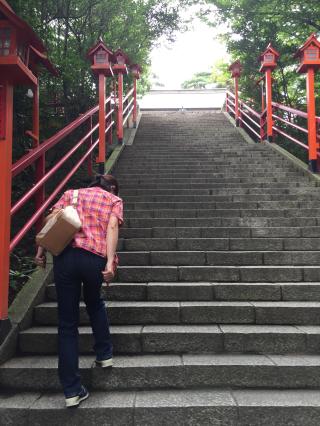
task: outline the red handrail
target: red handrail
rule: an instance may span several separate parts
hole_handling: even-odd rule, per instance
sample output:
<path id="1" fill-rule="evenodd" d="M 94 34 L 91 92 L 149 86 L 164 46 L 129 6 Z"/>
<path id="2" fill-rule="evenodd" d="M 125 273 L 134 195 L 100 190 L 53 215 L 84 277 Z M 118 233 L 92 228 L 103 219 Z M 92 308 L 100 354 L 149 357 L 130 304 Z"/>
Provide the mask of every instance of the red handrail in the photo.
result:
<path id="1" fill-rule="evenodd" d="M 40 189 L 43 189 L 45 184 L 63 165 L 68 160 L 85 144 L 90 143 L 84 154 L 79 161 L 55 189 L 29 219 L 27 222 L 12 240 L 10 244 L 10 250 L 13 250 L 26 234 L 29 230 L 36 222 L 40 223 L 43 214 L 48 207 L 65 185 L 87 158 L 92 158 L 91 154 L 99 142 L 99 140 L 92 144 L 92 136 L 99 129 L 99 124 L 93 125 L 92 120 L 93 117 L 98 111 L 100 107 L 96 106 L 85 113 L 51 137 L 25 155 L 12 166 L 12 176 L 15 177 L 29 166 L 33 165 L 38 159 L 77 129 L 89 120 L 90 129 L 55 165 L 36 182 L 33 187 L 22 196 L 11 209 L 11 216 L 15 215 Z M 104 118 L 108 124 L 106 127 L 106 132 L 112 132 L 112 128 L 114 124 L 112 117 L 114 110 L 111 106 L 111 96 L 105 101 L 109 107 L 109 111 Z M 92 170 L 91 166 L 88 171 Z"/>
<path id="2" fill-rule="evenodd" d="M 266 124 L 267 107 L 263 112 L 259 113 L 242 100 L 239 100 L 240 124 L 246 128 L 255 135 L 262 141 L 265 136 L 265 132 L 264 128 Z M 272 129 L 278 134 L 307 150 L 309 150 L 309 146 L 307 144 L 288 133 L 285 128 L 281 128 L 275 124 L 279 122 L 290 128 L 302 133 L 308 135 L 308 129 L 300 125 L 295 123 L 289 117 L 281 117 L 280 115 L 273 113 L 272 116 L 274 123 Z M 272 102 L 273 109 L 287 113 L 293 117 L 300 117 L 304 119 L 308 119 L 308 114 L 305 112 L 276 102 Z M 234 116 L 236 111 L 229 105 L 235 105 L 230 98 L 236 99 L 234 95 L 231 91 L 227 91 L 227 112 L 231 111 Z M 253 125 L 260 129 L 260 135 L 252 126 Z M 316 117 L 316 122 L 320 124 L 320 117 Z M 259 123 L 255 121 L 253 117 L 259 119 Z M 316 154 L 320 159 L 320 151 Z M 316 136 L 320 139 L 320 133 Z"/>

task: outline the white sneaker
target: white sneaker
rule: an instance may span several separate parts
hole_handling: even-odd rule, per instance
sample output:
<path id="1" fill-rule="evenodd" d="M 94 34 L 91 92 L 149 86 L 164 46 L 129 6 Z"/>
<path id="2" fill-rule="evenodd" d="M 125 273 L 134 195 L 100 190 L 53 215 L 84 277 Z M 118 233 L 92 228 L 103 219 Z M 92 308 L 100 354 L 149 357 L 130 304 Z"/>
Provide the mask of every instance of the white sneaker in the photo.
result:
<path id="1" fill-rule="evenodd" d="M 89 393 L 85 387 L 83 385 L 81 389 L 81 390 L 78 395 L 77 395 L 73 397 L 65 398 L 66 407 L 69 408 L 75 407 L 79 406 L 80 402 L 88 398 L 89 397 Z"/>
<path id="2" fill-rule="evenodd" d="M 113 365 L 113 359 L 111 358 L 104 360 L 95 360 L 95 366 L 103 368 L 111 368 Z"/>

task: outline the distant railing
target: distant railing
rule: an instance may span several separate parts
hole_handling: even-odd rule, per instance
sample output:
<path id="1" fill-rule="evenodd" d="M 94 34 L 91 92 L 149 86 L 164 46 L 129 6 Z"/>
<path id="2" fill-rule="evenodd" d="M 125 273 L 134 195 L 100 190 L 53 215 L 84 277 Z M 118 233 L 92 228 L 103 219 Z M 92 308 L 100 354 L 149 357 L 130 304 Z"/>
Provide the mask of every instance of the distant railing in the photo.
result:
<path id="1" fill-rule="evenodd" d="M 308 140 L 308 130 L 307 126 L 308 114 L 302 111 L 276 102 L 272 102 L 272 114 L 273 124 L 272 128 L 275 135 L 281 135 L 284 139 L 309 151 Z M 239 99 L 238 115 L 239 125 L 241 127 L 257 141 L 262 142 L 266 137 L 265 127 L 267 122 L 266 117 L 267 113 L 267 109 L 260 113 L 255 110 L 245 102 Z M 227 91 L 226 98 L 226 110 L 236 121 L 235 96 L 231 91 Z M 320 117 L 316 117 L 317 126 L 320 126 Z M 317 136 L 318 144 L 320 140 L 320 135 L 318 132 Z M 317 155 L 320 159 L 320 153 L 318 150 Z M 301 123 L 302 119 L 306 123 Z"/>

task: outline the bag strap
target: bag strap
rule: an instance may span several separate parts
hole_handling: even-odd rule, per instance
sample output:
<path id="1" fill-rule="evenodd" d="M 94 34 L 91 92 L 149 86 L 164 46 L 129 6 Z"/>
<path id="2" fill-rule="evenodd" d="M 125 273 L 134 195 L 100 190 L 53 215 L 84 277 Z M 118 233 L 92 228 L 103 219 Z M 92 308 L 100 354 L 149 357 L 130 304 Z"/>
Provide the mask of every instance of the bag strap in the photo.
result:
<path id="1" fill-rule="evenodd" d="M 73 207 L 76 207 L 78 202 L 78 200 L 79 190 L 74 190 L 73 193 L 72 203 Z"/>

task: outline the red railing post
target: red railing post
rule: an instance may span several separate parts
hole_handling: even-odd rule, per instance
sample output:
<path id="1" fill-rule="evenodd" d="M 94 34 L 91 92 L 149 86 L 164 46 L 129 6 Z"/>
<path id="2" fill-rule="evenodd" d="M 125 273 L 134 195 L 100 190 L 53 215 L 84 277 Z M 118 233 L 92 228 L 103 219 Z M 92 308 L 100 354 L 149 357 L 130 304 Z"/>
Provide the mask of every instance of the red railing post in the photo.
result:
<path id="1" fill-rule="evenodd" d="M 88 158 L 87 165 L 87 171 L 89 176 L 92 177 L 93 175 L 92 153 L 91 153 Z M 91 132 L 91 134 L 88 140 L 88 150 L 90 149 L 93 143 L 93 135 Z M 89 131 L 92 132 L 93 124 L 93 120 L 91 115 L 89 121 Z"/>
<path id="2" fill-rule="evenodd" d="M 227 91 L 226 96 L 226 111 L 228 114 L 229 110 L 229 95 Z"/>
<path id="3" fill-rule="evenodd" d="M 267 117 L 267 140 L 271 143 L 273 140 L 273 118 L 272 113 L 273 115 L 272 106 L 272 70 L 276 69 L 277 63 L 277 59 L 281 56 L 272 46 L 270 42 L 265 51 L 261 54 L 259 58 L 261 62 L 260 72 L 265 72 L 266 101 Z"/>
<path id="4" fill-rule="evenodd" d="M 137 79 L 135 76 L 133 80 L 134 88 L 134 101 L 133 118 L 133 127 L 136 128 L 137 122 Z"/>
<path id="5" fill-rule="evenodd" d="M 123 76 L 122 72 L 119 72 L 118 77 L 118 96 L 117 117 L 117 135 L 118 143 L 121 144 L 123 143 Z"/>
<path id="6" fill-rule="evenodd" d="M 309 167 L 311 171 L 315 173 L 319 171 L 318 151 L 316 122 L 315 99 L 314 83 L 315 77 L 315 73 L 320 67 L 320 43 L 317 39 L 314 32 L 301 47 L 297 51 L 294 56 L 300 58 L 300 65 L 297 71 L 300 73 L 307 73 L 307 109 L 308 129 Z"/>
<path id="7" fill-rule="evenodd" d="M 317 144 L 316 116 L 315 103 L 315 94 L 314 87 L 315 71 L 313 67 L 309 67 L 307 73 L 307 101 L 308 123 L 308 135 L 309 157 L 309 166 L 312 172 L 318 172 L 318 159 L 317 155 L 318 151 Z"/>
<path id="8" fill-rule="evenodd" d="M 110 95 L 110 99 L 108 103 L 107 102 L 107 106 L 106 111 L 107 109 L 107 114 L 109 114 L 107 121 L 107 126 L 109 129 L 107 135 L 107 144 L 112 145 L 113 141 L 113 137 L 112 118 L 112 112 L 111 114 L 112 108 L 111 101 L 112 97 Z"/>
<path id="9" fill-rule="evenodd" d="M 271 69 L 269 68 L 265 70 L 266 86 L 266 95 L 267 115 L 267 138 L 269 142 L 273 142 L 273 127 L 272 106 L 272 84 Z"/>
<path id="10" fill-rule="evenodd" d="M 232 74 L 232 76 L 234 79 L 234 83 L 235 107 L 235 118 L 236 126 L 238 127 L 240 123 L 239 108 L 239 81 L 238 81 L 241 74 L 242 67 L 240 62 L 241 61 L 237 60 L 230 65 L 229 70 Z"/>
<path id="11" fill-rule="evenodd" d="M 40 119 L 39 115 L 40 111 L 39 104 L 39 87 L 38 85 L 34 87 L 33 92 L 33 137 L 34 141 L 33 146 L 35 148 L 39 146 L 40 142 L 40 132 L 39 125 Z M 35 185 L 45 174 L 45 154 L 43 153 L 36 162 L 35 179 Z M 43 204 L 45 199 L 45 184 L 37 192 L 35 196 L 35 209 L 38 211 Z M 36 232 L 40 231 L 43 223 L 43 214 L 36 223 Z"/>
<path id="12" fill-rule="evenodd" d="M 106 127 L 105 118 L 106 112 L 105 105 L 106 101 L 105 88 L 105 76 L 103 73 L 99 73 L 99 151 L 97 161 L 99 164 L 99 172 L 104 175 L 105 167 L 106 152 L 105 139 L 105 135 Z"/>
<path id="13" fill-rule="evenodd" d="M 10 326 L 10 322 L 8 318 L 9 273 L 10 257 L 10 233 L 11 217 L 10 212 L 11 208 L 12 160 L 12 145 L 13 123 L 13 86 L 6 81 L 0 81 L 0 345 L 8 332 Z"/>
<path id="14" fill-rule="evenodd" d="M 235 76 L 234 79 L 235 97 L 235 117 L 236 125 L 238 128 L 240 123 L 239 108 L 239 85 L 238 76 Z"/>

